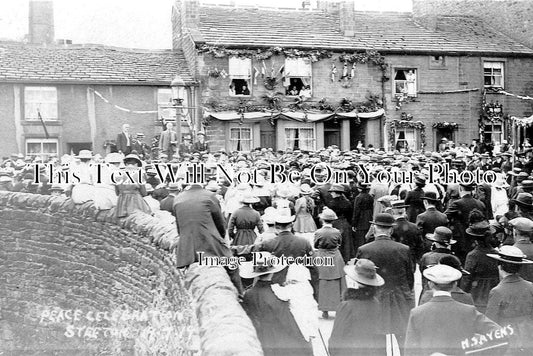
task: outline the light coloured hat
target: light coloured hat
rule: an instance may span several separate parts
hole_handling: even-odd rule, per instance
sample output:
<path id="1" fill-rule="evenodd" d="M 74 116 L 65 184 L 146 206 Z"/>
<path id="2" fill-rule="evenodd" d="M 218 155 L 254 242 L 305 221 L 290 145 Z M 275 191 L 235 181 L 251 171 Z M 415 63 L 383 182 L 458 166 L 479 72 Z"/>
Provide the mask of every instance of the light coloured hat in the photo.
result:
<path id="1" fill-rule="evenodd" d="M 152 185 L 150 184 L 145 184 L 146 192 L 149 193 L 154 191 L 154 189 Z"/>
<path id="2" fill-rule="evenodd" d="M 509 225 L 511 226 L 515 229 L 520 231 L 529 232 L 533 231 L 533 221 L 527 218 L 523 217 L 519 217 L 509 221 Z"/>
<path id="3" fill-rule="evenodd" d="M 515 264 L 529 264 L 533 263 L 533 261 L 526 259 L 527 256 L 517 247 L 513 246 L 505 245 L 498 250 L 498 254 L 487 254 L 487 256 L 500 261 Z"/>
<path id="4" fill-rule="evenodd" d="M 358 259 L 354 265 L 346 265 L 344 268 L 346 275 L 351 279 L 359 283 L 364 285 L 377 287 L 385 284 L 384 279 L 376 272 L 378 268 L 371 260 L 365 259 Z"/>
<path id="5" fill-rule="evenodd" d="M 264 215 L 263 213 L 262 219 L 266 224 L 271 225 L 275 224 L 275 220 L 277 212 L 277 210 L 276 209 L 272 207 L 269 207 L 264 210 Z"/>
<path id="6" fill-rule="evenodd" d="M 291 215 L 290 209 L 279 209 L 275 217 L 275 223 L 284 224 L 292 223 L 295 219 L 295 218 L 296 217 Z"/>
<path id="7" fill-rule="evenodd" d="M 319 213 L 319 218 L 323 220 L 327 220 L 329 221 L 338 219 L 338 217 L 334 211 L 326 207 L 326 209 L 325 207 L 320 215 Z"/>
<path id="8" fill-rule="evenodd" d="M 239 273 L 242 278 L 249 279 L 257 277 L 262 275 L 276 273 L 281 271 L 287 266 L 280 260 L 275 258 L 271 253 L 262 251 L 264 252 L 256 252 L 255 260 L 256 264 L 254 266 L 254 261 L 246 262 L 240 264 Z"/>
<path id="9" fill-rule="evenodd" d="M 76 158 L 81 159 L 92 159 L 93 157 L 92 152 L 89 150 L 80 150 L 79 154 L 76 157 Z"/>
<path id="10" fill-rule="evenodd" d="M 429 267 L 423 271 L 423 276 L 429 280 L 437 284 L 448 284 L 458 280 L 462 277 L 462 272 L 450 266 L 442 264 L 438 264 L 433 266 Z"/>
<path id="11" fill-rule="evenodd" d="M 110 154 L 106 155 L 105 160 L 107 163 L 122 163 L 123 159 L 123 156 L 119 153 L 108 153 Z"/>
<path id="12" fill-rule="evenodd" d="M 214 180 L 210 180 L 206 186 L 205 189 L 209 191 L 215 192 L 219 190 L 217 189 L 221 189 L 220 188 L 219 184 Z"/>
<path id="13" fill-rule="evenodd" d="M 301 194 L 305 195 L 312 194 L 313 190 L 310 186 L 310 185 L 305 183 L 300 186 L 300 190 Z"/>
<path id="14" fill-rule="evenodd" d="M 241 202 L 247 204 L 253 204 L 259 202 L 260 200 L 258 197 L 250 193 L 246 193 L 241 199 Z"/>

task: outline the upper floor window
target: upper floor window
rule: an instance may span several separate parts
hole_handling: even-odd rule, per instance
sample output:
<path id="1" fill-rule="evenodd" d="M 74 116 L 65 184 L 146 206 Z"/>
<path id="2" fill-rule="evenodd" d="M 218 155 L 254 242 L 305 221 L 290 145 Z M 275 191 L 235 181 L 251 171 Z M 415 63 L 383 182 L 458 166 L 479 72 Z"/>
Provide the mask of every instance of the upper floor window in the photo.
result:
<path id="1" fill-rule="evenodd" d="M 296 96 L 311 97 L 311 84 L 312 68 L 310 59 L 306 58 L 286 58 L 284 67 L 285 79 L 284 85 L 286 89 L 286 95 Z"/>
<path id="2" fill-rule="evenodd" d="M 484 62 L 484 87 L 497 87 L 504 88 L 504 62 Z"/>
<path id="3" fill-rule="evenodd" d="M 176 114 L 176 110 L 168 106 L 172 106 L 172 92 L 170 88 L 157 88 L 157 97 L 158 113 L 159 119 L 168 120 L 175 120 Z"/>
<path id="4" fill-rule="evenodd" d="M 32 87 L 25 87 L 24 94 L 25 118 L 28 120 L 34 120 L 39 119 L 39 112 L 43 120 L 58 120 L 58 112 L 57 89 L 54 87 Z"/>
<path id="5" fill-rule="evenodd" d="M 229 94 L 232 96 L 247 96 L 251 95 L 251 79 L 252 75 L 251 66 L 251 58 L 229 57 L 229 75 L 230 79 Z"/>
<path id="6" fill-rule="evenodd" d="M 418 88 L 417 81 L 417 70 L 413 68 L 406 69 L 395 69 L 394 78 L 394 94 L 412 97 L 416 97 Z"/>

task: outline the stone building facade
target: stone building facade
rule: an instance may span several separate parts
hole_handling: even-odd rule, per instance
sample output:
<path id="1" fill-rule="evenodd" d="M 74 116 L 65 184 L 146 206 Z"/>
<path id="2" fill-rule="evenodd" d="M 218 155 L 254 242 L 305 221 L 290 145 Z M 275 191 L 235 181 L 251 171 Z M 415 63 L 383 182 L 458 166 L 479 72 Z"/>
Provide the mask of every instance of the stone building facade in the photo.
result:
<path id="1" fill-rule="evenodd" d="M 440 16 L 423 13 L 358 12 L 351 2 L 318 2 L 318 9 L 273 9 L 269 8 L 201 5 L 196 1 L 177 0 L 173 12 L 174 48 L 182 50 L 199 85 L 196 105 L 203 108 L 202 120 L 212 149 L 247 150 L 257 147 L 316 149 L 331 145 L 351 150 L 360 144 L 391 149 L 398 148 L 435 149 L 443 136 L 457 143 L 470 143 L 472 139 L 482 138 L 486 141 L 510 140 L 512 131 L 508 117 L 531 115 L 531 104 L 516 97 L 502 94 L 501 90 L 519 95 L 528 94 L 533 76 L 533 49 L 499 32 L 479 19 L 471 16 L 453 15 Z M 301 95 L 301 91 L 307 84 L 310 90 Z"/>

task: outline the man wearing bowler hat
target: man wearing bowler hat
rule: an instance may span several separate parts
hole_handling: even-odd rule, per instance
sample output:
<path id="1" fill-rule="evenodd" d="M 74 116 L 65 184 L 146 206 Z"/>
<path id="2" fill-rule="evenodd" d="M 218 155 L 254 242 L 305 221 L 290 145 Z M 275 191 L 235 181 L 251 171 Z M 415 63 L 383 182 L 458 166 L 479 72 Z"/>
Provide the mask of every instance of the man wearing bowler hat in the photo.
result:
<path id="1" fill-rule="evenodd" d="M 525 280 L 519 274 L 522 266 L 532 264 L 533 261 L 526 259 L 526 255 L 517 247 L 511 246 L 502 246 L 497 254 L 488 254 L 486 255 L 498 261 L 498 267 L 500 278 L 500 283 L 490 291 L 486 314 L 487 316 L 503 326 L 510 324 L 514 331 L 511 337 L 509 350 L 511 355 L 533 355 L 533 283 Z"/>
<path id="2" fill-rule="evenodd" d="M 451 203 L 445 212 L 445 213 L 450 221 L 454 237 L 457 242 L 454 251 L 464 265 L 466 255 L 472 248 L 473 240 L 466 235 L 466 230 L 469 226 L 469 215 L 472 210 L 477 209 L 486 215 L 486 209 L 485 204 L 473 197 L 472 193 L 475 188 L 475 184 L 460 184 L 460 188 L 459 193 L 461 198 Z"/>
<path id="3" fill-rule="evenodd" d="M 441 202 L 437 197 L 437 194 L 434 192 L 426 192 L 423 198 L 424 204 L 426 210 L 422 213 L 417 216 L 416 224 L 421 232 L 422 236 L 426 236 L 428 234 L 433 233 L 435 229 L 439 226 L 448 226 L 448 219 L 446 215 L 437 209 Z M 424 244 L 424 252 L 429 252 L 431 244 Z"/>
<path id="4" fill-rule="evenodd" d="M 499 325 L 476 310 L 474 306 L 457 302 L 451 296 L 451 292 L 457 284 L 462 275 L 460 271 L 450 266 L 443 264 L 439 264 L 426 269 L 423 274 L 433 291 L 433 296 L 430 301 L 412 310 L 410 314 L 405 345 L 406 355 L 413 356 L 426 356 L 436 353 L 450 355 L 457 355 L 464 354 L 463 345 L 465 339 L 469 340 L 477 334 L 484 335 L 498 329 Z"/>
<path id="5" fill-rule="evenodd" d="M 375 220 L 371 222 L 374 226 L 375 241 L 369 243 L 359 247 L 356 257 L 370 260 L 380 267 L 380 275 L 385 279 L 385 286 L 378 292 L 378 299 L 382 305 L 382 313 L 385 332 L 395 334 L 400 344 L 403 344 L 403 341 L 410 311 L 415 305 L 413 289 L 414 283 L 414 277 L 410 250 L 408 246 L 392 240 L 391 238 L 393 226 L 395 221 L 391 214 L 381 213 L 376 215 Z"/>

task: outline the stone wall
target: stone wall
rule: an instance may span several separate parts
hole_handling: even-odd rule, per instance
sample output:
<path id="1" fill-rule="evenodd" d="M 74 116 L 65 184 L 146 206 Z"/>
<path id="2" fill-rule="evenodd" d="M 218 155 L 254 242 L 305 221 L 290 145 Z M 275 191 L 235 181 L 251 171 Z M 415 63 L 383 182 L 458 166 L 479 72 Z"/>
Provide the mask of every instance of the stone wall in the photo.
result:
<path id="1" fill-rule="evenodd" d="M 150 355 L 157 354 L 180 355 L 206 355 L 261 354 L 259 343 L 251 323 L 237 301 L 236 292 L 225 272 L 219 267 L 204 268 L 192 267 L 185 275 L 175 267 L 173 250 L 177 244 L 178 236 L 174 225 L 162 226 L 156 218 L 142 213 L 134 214 L 125 219 L 116 220 L 112 211 L 97 211 L 91 203 L 75 206 L 70 199 L 21 193 L 0 192 L 0 286 L 0 353 L 19 355 Z M 237 339 L 241 342 L 224 342 Z"/>

